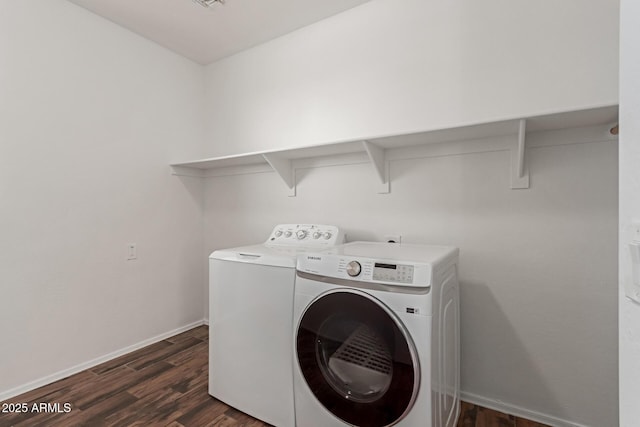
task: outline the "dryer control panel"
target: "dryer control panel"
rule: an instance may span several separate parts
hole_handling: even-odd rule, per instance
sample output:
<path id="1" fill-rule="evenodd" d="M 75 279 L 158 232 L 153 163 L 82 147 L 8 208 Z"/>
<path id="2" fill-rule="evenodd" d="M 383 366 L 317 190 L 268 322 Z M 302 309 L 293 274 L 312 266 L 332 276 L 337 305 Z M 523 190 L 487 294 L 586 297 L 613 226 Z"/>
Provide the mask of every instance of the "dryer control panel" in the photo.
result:
<path id="1" fill-rule="evenodd" d="M 395 264 L 374 262 L 372 278 L 378 281 L 405 283 L 411 284 L 413 282 L 414 266 L 412 265 Z"/>
<path id="2" fill-rule="evenodd" d="M 324 277 L 327 281 L 344 280 L 351 282 L 367 282 L 394 286 L 411 287 L 431 287 L 434 272 L 439 268 L 457 264 L 458 256 L 458 248 L 448 246 L 413 244 L 393 244 L 378 242 L 351 242 L 328 249 L 323 252 L 299 254 L 297 260 L 297 268 L 298 274 L 305 273 Z M 325 280 L 321 278 L 313 280 Z"/>
<path id="3" fill-rule="evenodd" d="M 395 262 L 391 260 L 358 257 L 358 258 L 335 254 L 331 250 L 326 252 L 317 254 L 309 253 L 298 255 L 297 271 L 332 278 L 400 286 L 417 287 L 430 287 L 432 269 L 429 264 L 409 262 Z"/>
<path id="4" fill-rule="evenodd" d="M 307 247 L 318 247 L 318 248 L 335 246 L 344 243 L 344 234 L 337 226 L 313 224 L 281 224 L 275 227 L 265 244 L 267 245 L 282 246 Z"/>

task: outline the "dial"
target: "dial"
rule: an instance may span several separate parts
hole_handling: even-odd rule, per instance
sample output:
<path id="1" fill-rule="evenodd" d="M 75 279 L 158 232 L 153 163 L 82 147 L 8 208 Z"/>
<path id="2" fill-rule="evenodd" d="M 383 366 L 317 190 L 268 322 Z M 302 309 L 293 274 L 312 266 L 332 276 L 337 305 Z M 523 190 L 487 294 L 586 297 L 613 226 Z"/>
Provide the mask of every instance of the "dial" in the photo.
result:
<path id="1" fill-rule="evenodd" d="M 361 265 L 359 262 L 355 261 L 350 261 L 347 265 L 346 271 L 349 276 L 354 277 L 358 276 L 361 272 Z"/>
<path id="2" fill-rule="evenodd" d="M 317 231 L 313 233 L 313 239 L 319 239 L 322 235 L 322 233 L 318 231 Z"/>
<path id="3" fill-rule="evenodd" d="M 296 236 L 298 240 L 300 240 L 304 239 L 307 235 L 307 231 L 305 230 L 299 230 L 296 232 Z"/>
<path id="4" fill-rule="evenodd" d="M 279 237 L 284 233 L 280 230 L 277 230 L 275 233 L 275 237 Z"/>
<path id="5" fill-rule="evenodd" d="M 325 240 L 329 240 L 332 236 L 332 233 L 330 232 L 325 232 L 324 234 L 324 238 Z"/>
<path id="6" fill-rule="evenodd" d="M 288 230 L 283 234 L 287 237 L 287 238 L 292 236 L 292 231 Z"/>

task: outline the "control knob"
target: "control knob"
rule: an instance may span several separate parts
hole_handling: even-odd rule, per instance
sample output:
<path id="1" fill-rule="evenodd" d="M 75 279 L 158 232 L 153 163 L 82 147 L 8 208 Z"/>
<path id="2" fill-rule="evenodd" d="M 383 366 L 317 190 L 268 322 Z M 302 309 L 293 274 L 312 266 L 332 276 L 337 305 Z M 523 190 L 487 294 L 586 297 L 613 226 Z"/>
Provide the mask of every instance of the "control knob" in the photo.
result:
<path id="1" fill-rule="evenodd" d="M 280 230 L 277 230 L 275 233 L 275 237 L 279 237 L 284 233 Z"/>
<path id="2" fill-rule="evenodd" d="M 330 232 L 325 232 L 324 234 L 324 238 L 325 240 L 329 240 L 332 236 L 332 233 Z"/>
<path id="3" fill-rule="evenodd" d="M 302 240 L 303 239 L 307 236 L 307 231 L 303 230 L 299 230 L 296 232 L 296 236 L 298 240 Z"/>
<path id="4" fill-rule="evenodd" d="M 350 261 L 347 265 L 346 271 L 349 276 L 354 277 L 358 276 L 361 272 L 361 265 L 359 262 L 355 261 Z"/>
<path id="5" fill-rule="evenodd" d="M 319 239 L 322 235 L 322 233 L 318 231 L 317 231 L 313 233 L 313 239 Z"/>
<path id="6" fill-rule="evenodd" d="M 292 231 L 288 230 L 283 234 L 287 237 L 287 238 L 292 236 Z"/>

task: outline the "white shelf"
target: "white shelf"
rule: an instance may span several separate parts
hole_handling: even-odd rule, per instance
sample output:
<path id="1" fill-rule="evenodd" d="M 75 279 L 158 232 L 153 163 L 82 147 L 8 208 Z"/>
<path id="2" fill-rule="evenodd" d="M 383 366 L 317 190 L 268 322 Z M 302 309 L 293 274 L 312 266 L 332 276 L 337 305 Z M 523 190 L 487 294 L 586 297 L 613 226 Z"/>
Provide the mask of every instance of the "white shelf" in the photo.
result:
<path id="1" fill-rule="evenodd" d="M 296 168 L 330 164 L 371 163 L 380 193 L 390 193 L 389 163 L 393 160 L 423 156 L 461 154 L 471 152 L 509 150 L 511 154 L 511 188 L 529 188 L 529 174 L 525 156 L 527 135 L 538 132 L 588 127 L 602 133 L 601 137 L 615 139 L 608 131 L 617 124 L 618 106 L 603 107 L 520 119 L 509 120 L 443 129 L 432 130 L 401 135 L 385 136 L 352 141 L 336 142 L 296 148 L 256 152 L 175 163 L 171 164 L 173 175 L 205 177 L 275 171 L 289 189 L 289 195 L 296 196 Z"/>

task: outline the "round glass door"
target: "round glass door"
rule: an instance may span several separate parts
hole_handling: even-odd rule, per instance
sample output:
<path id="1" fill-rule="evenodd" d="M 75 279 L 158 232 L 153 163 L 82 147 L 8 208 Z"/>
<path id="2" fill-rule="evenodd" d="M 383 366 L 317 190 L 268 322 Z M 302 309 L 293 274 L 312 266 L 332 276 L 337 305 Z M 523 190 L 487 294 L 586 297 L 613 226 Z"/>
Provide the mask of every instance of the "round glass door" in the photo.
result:
<path id="1" fill-rule="evenodd" d="M 358 290 L 339 290 L 322 295 L 309 305 L 299 324 L 296 340 L 297 359 L 303 375 L 310 389 L 323 406 L 333 414 L 347 423 L 362 427 L 377 427 L 390 426 L 400 421 L 413 405 L 419 384 L 419 368 L 414 345 L 405 329 L 393 312 L 372 296 Z"/>

